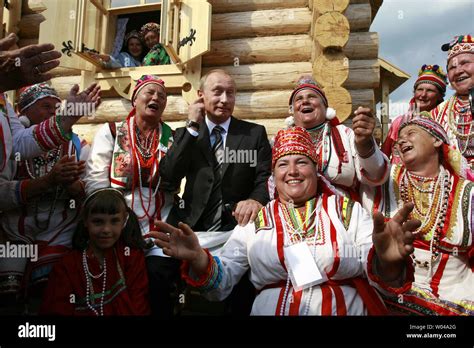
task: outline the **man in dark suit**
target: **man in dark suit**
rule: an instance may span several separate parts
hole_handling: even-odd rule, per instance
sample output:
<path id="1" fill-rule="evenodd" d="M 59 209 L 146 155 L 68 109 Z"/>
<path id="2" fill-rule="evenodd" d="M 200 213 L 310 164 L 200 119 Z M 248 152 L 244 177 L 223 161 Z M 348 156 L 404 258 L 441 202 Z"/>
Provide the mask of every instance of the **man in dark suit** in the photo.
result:
<path id="1" fill-rule="evenodd" d="M 186 177 L 186 185 L 183 196 L 184 202 L 173 207 L 166 222 L 175 225 L 181 220 L 197 231 L 209 231 L 212 227 L 212 219 L 205 218 L 213 207 L 209 204 L 216 178 L 215 167 L 217 160 L 212 150 L 215 139 L 213 139 L 213 129 L 217 124 L 224 129 L 221 135 L 224 146 L 224 155 L 221 172 L 221 192 L 222 198 L 221 227 L 218 231 L 231 230 L 238 223 L 242 226 L 255 219 L 258 212 L 269 200 L 267 181 L 271 173 L 271 150 L 264 127 L 256 124 L 239 120 L 232 116 L 235 103 L 236 88 L 233 79 L 224 70 L 214 70 L 203 77 L 198 94 L 199 98 L 190 106 L 187 127 L 177 129 L 174 138 L 174 143 L 166 155 L 160 162 L 160 174 L 163 181 L 178 183 Z"/>
<path id="2" fill-rule="evenodd" d="M 187 224 L 195 231 L 208 231 L 208 235 L 215 231 L 231 231 L 236 224 L 245 225 L 255 219 L 259 211 L 269 200 L 267 181 L 271 173 L 271 150 L 265 128 L 260 125 L 239 120 L 231 115 L 235 106 L 236 88 L 234 80 L 223 70 L 212 70 L 202 78 L 197 100 L 190 107 L 186 127 L 177 129 L 174 138 L 174 142 L 167 154 L 160 162 L 160 174 L 163 181 L 177 185 L 186 177 L 186 184 L 182 201 L 173 207 L 166 221 L 175 226 L 181 221 Z"/>

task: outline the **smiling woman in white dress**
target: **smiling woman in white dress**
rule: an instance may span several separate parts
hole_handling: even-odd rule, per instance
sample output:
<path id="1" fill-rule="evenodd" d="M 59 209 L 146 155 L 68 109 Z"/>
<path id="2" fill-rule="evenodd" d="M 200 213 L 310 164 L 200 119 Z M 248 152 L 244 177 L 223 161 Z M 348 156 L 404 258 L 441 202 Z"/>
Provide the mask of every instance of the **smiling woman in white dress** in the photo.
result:
<path id="1" fill-rule="evenodd" d="M 409 285 L 413 270 L 409 257 L 413 249 L 413 236 L 411 232 L 419 226 L 419 221 L 406 219 L 413 206 L 406 204 L 391 221 L 385 223 L 382 215 L 376 215 L 373 221 L 359 203 L 338 195 L 329 195 L 327 188 L 317 181 L 317 154 L 310 135 L 301 126 L 279 131 L 275 140 L 272 165 L 279 198 L 268 203 L 260 212 L 256 220 L 243 227 L 237 226 L 218 256 L 213 256 L 206 250 L 201 248 L 193 231 L 186 225 L 181 223 L 178 229 L 164 223 L 157 223 L 162 232 L 154 232 L 155 241 L 167 255 L 184 260 L 182 276 L 188 284 L 198 288 L 208 300 L 224 300 L 250 267 L 250 279 L 258 291 L 251 315 L 381 315 L 386 313 L 386 308 L 370 284 L 383 290 L 388 288 L 401 291 Z"/>

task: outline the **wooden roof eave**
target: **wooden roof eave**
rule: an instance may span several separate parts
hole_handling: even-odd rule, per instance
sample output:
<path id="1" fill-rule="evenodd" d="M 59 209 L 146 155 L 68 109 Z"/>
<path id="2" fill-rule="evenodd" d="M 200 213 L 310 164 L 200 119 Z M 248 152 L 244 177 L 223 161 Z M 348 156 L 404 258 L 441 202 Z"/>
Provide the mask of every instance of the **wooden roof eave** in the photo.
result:
<path id="1" fill-rule="evenodd" d="M 378 103 L 382 101 L 382 84 L 384 81 L 388 81 L 390 93 L 394 92 L 397 88 L 404 84 L 411 76 L 394 65 L 390 63 L 384 59 L 379 57 L 378 60 L 380 67 L 380 82 L 379 86 L 375 90 L 375 102 Z"/>

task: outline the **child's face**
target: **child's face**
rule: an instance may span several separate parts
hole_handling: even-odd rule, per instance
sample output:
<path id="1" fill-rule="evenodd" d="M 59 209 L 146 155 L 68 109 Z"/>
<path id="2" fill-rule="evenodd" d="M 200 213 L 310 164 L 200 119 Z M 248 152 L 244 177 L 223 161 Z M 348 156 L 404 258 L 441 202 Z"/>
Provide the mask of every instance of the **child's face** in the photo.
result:
<path id="1" fill-rule="evenodd" d="M 135 58 L 139 58 L 143 51 L 143 46 L 140 40 L 139 40 L 135 38 L 130 38 L 127 44 L 128 48 L 128 50 L 133 57 Z"/>
<path id="2" fill-rule="evenodd" d="M 91 214 L 85 221 L 85 225 L 89 233 L 90 244 L 95 249 L 101 250 L 111 248 L 117 241 L 119 239 L 127 217 L 126 213 L 118 213 L 116 214 Z"/>

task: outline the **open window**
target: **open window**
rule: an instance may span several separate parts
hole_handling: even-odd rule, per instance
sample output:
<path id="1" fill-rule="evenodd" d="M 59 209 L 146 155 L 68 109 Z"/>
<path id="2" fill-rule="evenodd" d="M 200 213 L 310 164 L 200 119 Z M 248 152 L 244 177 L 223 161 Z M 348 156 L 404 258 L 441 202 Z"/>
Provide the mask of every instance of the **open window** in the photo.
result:
<path id="1" fill-rule="evenodd" d="M 66 68 L 83 70 L 83 83 L 87 84 L 89 79 L 95 79 L 101 86 L 106 95 L 119 95 L 123 97 L 130 98 L 136 79 L 145 74 L 157 74 L 164 80 L 167 88 L 187 91 L 197 88 L 201 70 L 200 57 L 210 50 L 212 6 L 205 0 L 42 0 L 47 9 L 43 14 L 47 18 L 40 26 L 39 43 L 51 42 L 64 53 L 59 66 Z M 141 25 L 152 20 L 160 24 L 160 42 L 170 57 L 173 64 L 167 65 L 145 66 L 114 69 L 104 69 L 99 61 L 91 53 L 110 53 L 119 51 L 125 31 L 140 29 Z"/>

